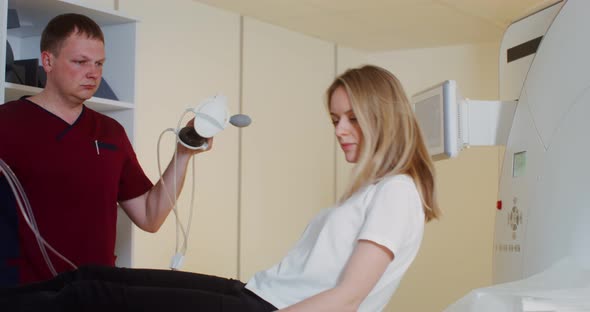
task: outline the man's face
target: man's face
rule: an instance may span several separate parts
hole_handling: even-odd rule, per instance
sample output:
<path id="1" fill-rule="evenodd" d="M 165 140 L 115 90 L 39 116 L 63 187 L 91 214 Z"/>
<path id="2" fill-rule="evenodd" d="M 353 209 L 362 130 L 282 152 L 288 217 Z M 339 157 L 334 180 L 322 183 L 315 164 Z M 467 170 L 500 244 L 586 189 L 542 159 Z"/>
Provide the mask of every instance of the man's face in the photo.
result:
<path id="1" fill-rule="evenodd" d="M 49 59 L 49 63 L 46 67 L 48 78 L 48 84 L 55 88 L 62 98 L 78 103 L 81 103 L 93 96 L 97 89 L 101 81 L 103 65 L 105 58 L 104 44 L 99 40 L 88 38 L 85 34 L 75 33 L 67 38 L 62 45 L 61 49 L 57 55 L 48 52 L 44 52 Z"/>

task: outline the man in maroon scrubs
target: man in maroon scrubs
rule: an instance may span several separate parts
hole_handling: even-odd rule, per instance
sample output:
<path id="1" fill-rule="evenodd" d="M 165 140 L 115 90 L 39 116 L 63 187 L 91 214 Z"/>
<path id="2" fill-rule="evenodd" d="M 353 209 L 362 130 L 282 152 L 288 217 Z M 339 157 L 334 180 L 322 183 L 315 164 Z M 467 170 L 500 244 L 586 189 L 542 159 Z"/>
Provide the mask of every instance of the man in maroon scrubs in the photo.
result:
<path id="1" fill-rule="evenodd" d="M 154 186 L 142 170 L 123 127 L 117 121 L 84 106 L 84 102 L 93 96 L 99 85 L 105 60 L 104 38 L 100 27 L 85 15 L 65 14 L 56 17 L 46 26 L 41 39 L 41 61 L 47 76 L 46 87 L 38 94 L 0 105 L 0 156 L 12 169 L 22 184 L 30 203 L 41 235 L 60 253 L 76 265 L 95 264 L 114 266 L 115 262 L 114 252 L 118 203 L 138 227 L 149 232 L 157 232 L 172 208 L 160 181 Z M 19 210 L 5 178 L 0 176 L 0 285 L 13 285 L 48 279 L 52 277 L 35 237 Z M 190 157 L 200 151 L 191 151 L 179 144 L 177 163 L 171 162 L 162 177 L 166 185 L 173 185 L 176 170 L 176 184 L 182 186 Z M 49 250 L 49 257 L 58 273 L 73 268 Z"/>

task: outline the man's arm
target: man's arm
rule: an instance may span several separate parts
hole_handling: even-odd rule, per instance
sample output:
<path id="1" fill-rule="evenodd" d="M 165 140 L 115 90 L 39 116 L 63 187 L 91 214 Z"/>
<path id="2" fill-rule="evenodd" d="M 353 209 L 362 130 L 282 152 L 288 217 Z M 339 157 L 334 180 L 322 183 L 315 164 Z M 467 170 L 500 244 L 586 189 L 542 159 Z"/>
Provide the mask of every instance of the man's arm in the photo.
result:
<path id="1" fill-rule="evenodd" d="M 160 180 L 147 192 L 135 198 L 120 202 L 120 205 L 133 222 L 140 228 L 145 231 L 153 233 L 158 231 L 172 209 L 173 204 L 170 200 L 174 196 L 178 197 L 182 189 L 190 159 L 193 155 L 210 150 L 212 146 L 212 137 L 208 141 L 209 147 L 205 150 L 191 150 L 179 144 L 177 148 L 177 158 L 175 163 L 174 157 L 165 170 Z M 176 173 L 176 195 L 172 194 L 174 186 L 175 171 Z"/>
<path id="2" fill-rule="evenodd" d="M 394 257 L 393 253 L 388 249 L 371 241 L 360 239 L 346 266 L 340 281 L 336 287 L 325 291 L 291 306 L 281 310 L 286 312 L 309 311 L 321 312 L 324 311 L 336 311 L 340 312 L 353 311 L 357 311 L 360 305 L 377 283 Z"/>

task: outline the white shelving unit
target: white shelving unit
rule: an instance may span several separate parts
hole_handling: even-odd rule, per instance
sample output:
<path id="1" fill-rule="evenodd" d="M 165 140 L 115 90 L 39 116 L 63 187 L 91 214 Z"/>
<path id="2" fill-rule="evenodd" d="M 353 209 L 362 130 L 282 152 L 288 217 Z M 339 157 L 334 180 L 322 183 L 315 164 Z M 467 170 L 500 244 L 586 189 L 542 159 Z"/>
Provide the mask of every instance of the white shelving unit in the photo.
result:
<path id="1" fill-rule="evenodd" d="M 39 44 L 42 31 L 52 17 L 65 13 L 79 13 L 90 17 L 100 25 L 105 35 L 105 47 L 107 60 L 104 65 L 103 76 L 117 97 L 118 101 L 94 97 L 85 102 L 86 106 L 113 118 L 120 122 L 126 130 L 130 139 L 133 143 L 135 119 L 135 80 L 136 28 L 137 20 L 123 15 L 116 11 L 90 7 L 73 0 L 0 0 L 0 68 L 6 68 L 6 41 L 10 43 L 13 51 L 15 60 L 40 58 Z M 132 265 L 132 223 L 120 209 L 117 227 L 117 245 L 116 252 L 118 265 L 128 267 Z M 32 95 L 40 92 L 41 88 L 7 82 L 3 73 L 0 77 L 0 99 L 3 99 L 2 103 L 17 99 L 26 95 Z M 8 9 L 16 9 L 20 23 L 20 28 L 7 29 Z"/>

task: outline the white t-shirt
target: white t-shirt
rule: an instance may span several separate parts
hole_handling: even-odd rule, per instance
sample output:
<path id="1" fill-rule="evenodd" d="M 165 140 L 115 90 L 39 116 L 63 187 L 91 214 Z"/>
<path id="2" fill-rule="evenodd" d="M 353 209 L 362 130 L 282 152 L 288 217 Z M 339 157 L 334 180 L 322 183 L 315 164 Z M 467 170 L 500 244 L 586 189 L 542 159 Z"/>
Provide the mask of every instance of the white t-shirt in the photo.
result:
<path id="1" fill-rule="evenodd" d="M 322 210 L 308 225 L 299 241 L 280 263 L 267 270 L 256 273 L 247 284 L 247 288 L 279 309 L 289 306 L 336 286 L 343 271 L 359 239 L 372 241 L 393 251 L 394 259 L 389 265 L 381 278 L 360 306 L 359 311 L 382 311 L 397 288 L 401 279 L 415 257 L 422 241 L 425 219 L 423 208 L 417 189 L 412 179 L 406 175 L 397 175 L 368 186 L 358 191 L 341 205 Z"/>

